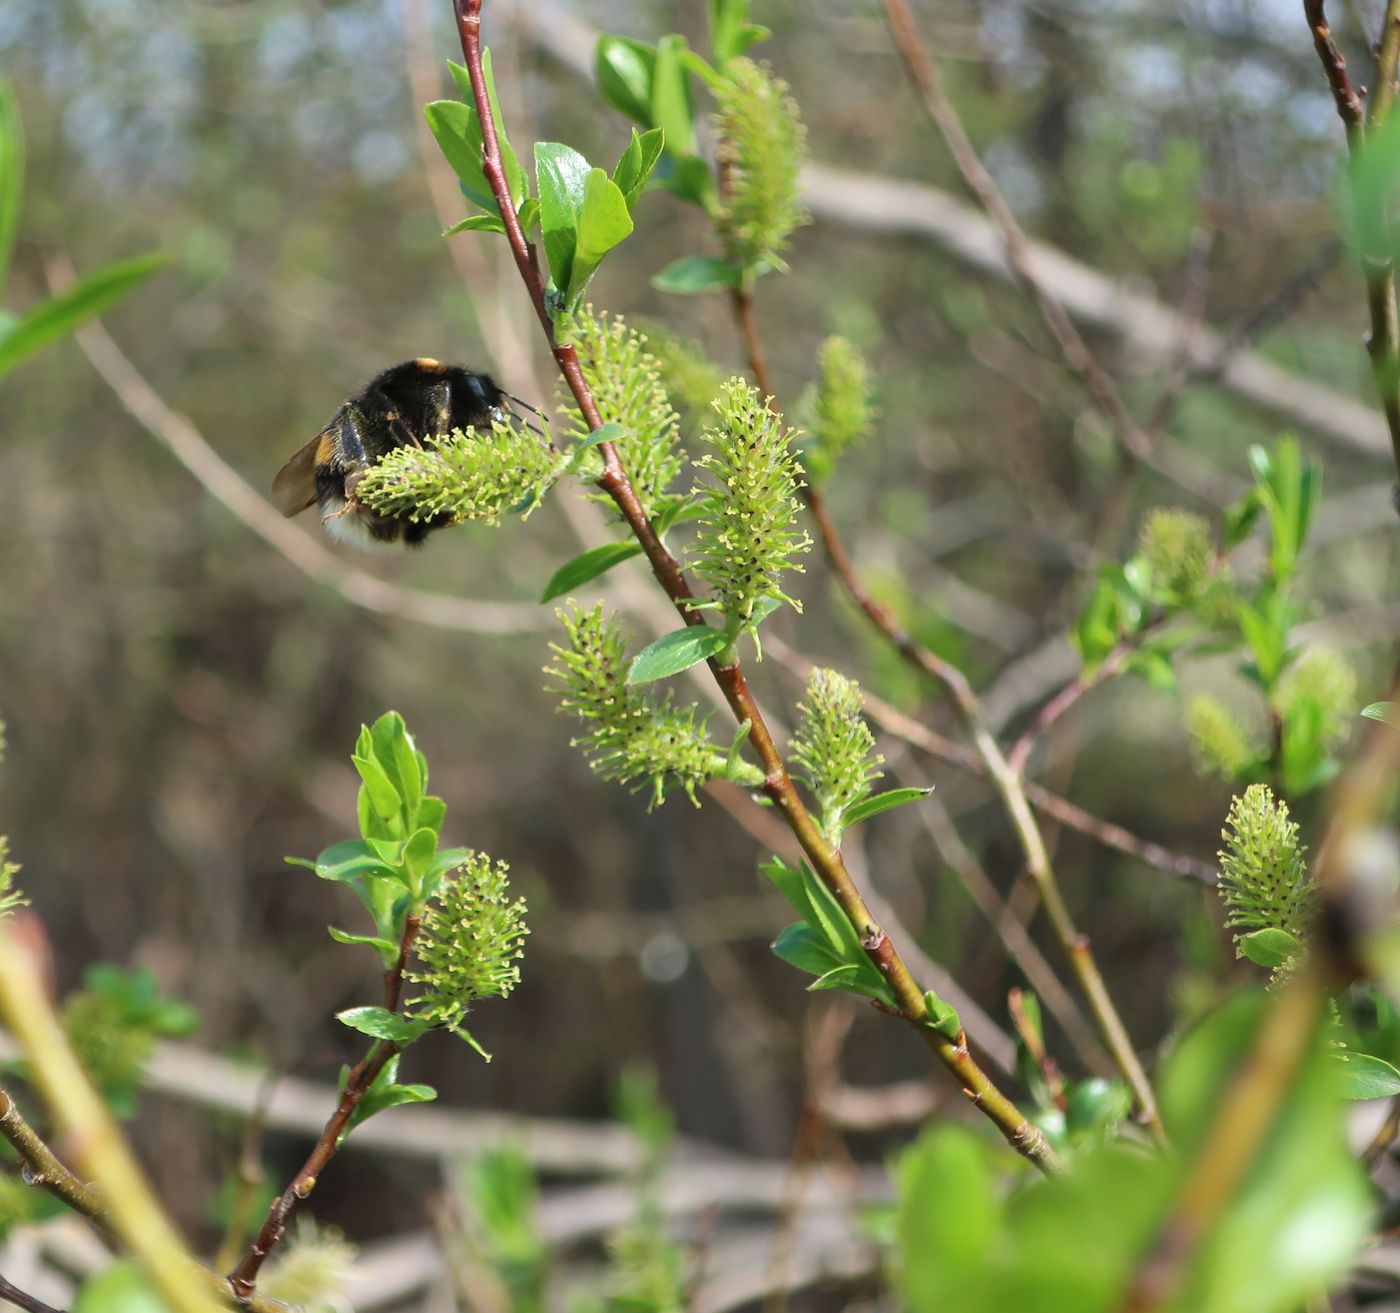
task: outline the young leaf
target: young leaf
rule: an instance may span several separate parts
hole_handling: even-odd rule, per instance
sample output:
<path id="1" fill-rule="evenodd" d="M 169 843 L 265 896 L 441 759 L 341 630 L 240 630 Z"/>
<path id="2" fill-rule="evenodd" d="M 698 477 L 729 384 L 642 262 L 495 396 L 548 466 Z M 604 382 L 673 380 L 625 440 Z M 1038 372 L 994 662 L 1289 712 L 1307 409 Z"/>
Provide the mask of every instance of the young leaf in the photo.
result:
<path id="1" fill-rule="evenodd" d="M 613 175 L 613 181 L 622 192 L 629 210 L 633 209 L 664 150 L 665 133 L 659 128 L 652 129 L 640 136 L 634 127 L 631 137 L 631 142 L 621 157 Z"/>
<path id="2" fill-rule="evenodd" d="M 314 870 L 320 878 L 338 882 L 347 882 L 361 876 L 392 876 L 392 872 L 364 840 L 348 840 L 332 845 L 324 850 L 313 863 L 294 858 L 287 858 L 288 863 Z"/>
<path id="3" fill-rule="evenodd" d="M 428 1028 L 427 1022 L 413 1021 L 382 1007 L 363 1006 L 344 1010 L 336 1014 L 336 1019 L 348 1027 L 373 1038 L 401 1045 L 408 1044 L 420 1037 Z"/>
<path id="4" fill-rule="evenodd" d="M 843 829 L 853 825 L 889 810 L 930 796 L 933 791 L 933 787 L 904 787 L 890 789 L 867 798 L 851 807 L 842 815 Z"/>
<path id="5" fill-rule="evenodd" d="M 386 968 L 392 967 L 397 959 L 400 946 L 389 940 L 374 936 L 356 934 L 327 926 L 328 933 L 334 941 L 348 945 L 366 945 L 374 948 L 379 954 Z"/>
<path id="6" fill-rule="evenodd" d="M 1386 1097 L 1400 1093 L 1400 1071 L 1390 1063 L 1372 1055 L 1341 1049 L 1332 1054 L 1338 1091 L 1342 1098 L 1353 1101 L 1362 1101 Z"/>
<path id="7" fill-rule="evenodd" d="M 567 293 L 571 303 L 581 296 L 589 280 L 606 255 L 633 232 L 633 224 L 626 199 L 620 189 L 601 168 L 593 168 L 587 173 L 577 223 L 576 245 Z"/>
<path id="8" fill-rule="evenodd" d="M 653 287 L 662 292 L 687 295 L 701 294 L 738 286 L 742 279 L 742 270 L 722 258 L 705 256 L 688 256 L 676 260 L 654 275 L 651 281 Z"/>
<path id="9" fill-rule="evenodd" d="M 1268 927 L 1240 936 L 1237 942 L 1238 951 L 1245 957 L 1261 966 L 1272 969 L 1282 966 L 1299 953 L 1302 947 L 1301 943 L 1292 933 L 1277 927 Z"/>
<path id="10" fill-rule="evenodd" d="M 0 376 L 4 375 L 28 356 L 70 333 L 88 320 L 101 314 L 167 262 L 166 254 L 157 252 L 108 265 L 82 277 L 62 291 L 35 306 L 0 330 Z"/>
<path id="11" fill-rule="evenodd" d="M 535 146 L 536 181 L 539 199 L 542 236 L 553 282 L 565 294 L 571 284 L 580 217 L 584 202 L 584 191 L 590 168 L 586 159 L 567 145 L 539 141 Z"/>
<path id="12" fill-rule="evenodd" d="M 677 674 L 724 651 L 733 640 L 724 631 L 710 626 L 694 625 L 666 634 L 642 650 L 632 662 L 627 678 L 629 684 L 647 683 Z"/>
<path id="13" fill-rule="evenodd" d="M 460 101 L 444 101 L 431 102 L 424 108 L 424 116 L 442 153 L 458 178 L 462 189 L 467 198 L 489 214 L 499 216 L 494 196 L 483 172 L 482 157 L 482 132 L 475 108 Z"/>
<path id="14" fill-rule="evenodd" d="M 928 1025 L 945 1037 L 956 1042 L 961 1028 L 960 1019 L 955 1009 L 942 1000 L 931 990 L 926 990 L 924 996 L 925 1003 L 928 1013 Z"/>
<path id="15" fill-rule="evenodd" d="M 616 565 L 641 553 L 642 547 L 634 541 L 604 543 L 586 551 L 559 568 L 547 584 L 540 601 L 547 603 L 606 573 Z"/>
<path id="16" fill-rule="evenodd" d="M 363 782 L 375 815 L 385 821 L 391 820 L 400 814 L 402 803 L 398 793 L 381 764 L 375 758 L 356 755 L 352 757 L 352 761 Z"/>
<path id="17" fill-rule="evenodd" d="M 469 216 L 443 231 L 442 237 L 450 237 L 464 232 L 477 231 L 504 233 L 506 229 L 501 218 L 494 214 L 480 214 Z"/>
<path id="18" fill-rule="evenodd" d="M 496 130 L 497 143 L 509 193 L 515 206 L 519 208 L 528 196 L 529 192 L 524 172 L 505 132 L 503 118 L 495 89 L 490 49 L 482 48 L 482 69 Z M 475 116 L 475 94 L 471 84 L 469 69 L 464 66 L 448 61 L 451 74 L 463 101 Z M 487 189 L 489 203 L 483 208 L 498 211 L 488 184 Z M 478 164 L 480 161 L 480 141 L 478 140 Z M 482 134 L 478 123 L 477 134 L 479 140 Z"/>
<path id="19" fill-rule="evenodd" d="M 662 37 L 656 46 L 650 93 L 651 124 L 662 129 L 669 148 L 676 156 L 694 155 L 696 143 L 694 120 L 695 114 L 688 75 L 680 55 L 686 45 L 684 37 L 671 34 Z"/>
<path id="20" fill-rule="evenodd" d="M 607 103 L 645 128 L 650 129 L 653 125 L 651 109 L 651 91 L 657 54 L 654 48 L 641 42 L 623 37 L 604 35 L 598 39 L 595 58 L 595 69 L 600 92 Z"/>
<path id="21" fill-rule="evenodd" d="M 731 60 L 742 56 L 753 45 L 771 36 L 770 29 L 749 22 L 749 0 L 709 0 L 709 22 L 711 37 L 711 46 L 716 62 L 721 68 Z"/>
<path id="22" fill-rule="evenodd" d="M 815 976 L 823 976 L 835 968 L 843 965 L 841 958 L 836 955 L 819 932 L 804 922 L 799 922 L 787 927 L 770 946 L 775 956 L 802 971 Z"/>
<path id="23" fill-rule="evenodd" d="M 1395 703 L 1387 701 L 1381 701 L 1369 705 L 1362 709 L 1361 715 L 1368 718 L 1395 726 L 1400 727 L 1400 707 Z"/>

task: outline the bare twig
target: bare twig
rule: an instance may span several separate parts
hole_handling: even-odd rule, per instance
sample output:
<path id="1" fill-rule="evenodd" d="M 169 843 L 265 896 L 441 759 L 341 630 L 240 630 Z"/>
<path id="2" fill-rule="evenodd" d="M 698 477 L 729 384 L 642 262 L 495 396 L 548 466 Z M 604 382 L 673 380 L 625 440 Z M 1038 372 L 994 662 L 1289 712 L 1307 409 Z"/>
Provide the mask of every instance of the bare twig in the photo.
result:
<path id="1" fill-rule="evenodd" d="M 356 1108 L 389 1062 L 401 1052 L 398 1043 L 378 1040 L 348 1074 L 338 1103 L 306 1161 L 272 1205 L 263 1226 L 236 1268 L 227 1277 L 236 1297 L 245 1301 L 253 1295 L 262 1265 L 285 1231 L 286 1220 L 297 1205 L 314 1191 L 322 1172 L 336 1153 Z M 405 966 L 419 928 L 419 917 L 408 916 L 396 962 L 384 974 L 385 1004 L 387 1011 L 397 1012 Z"/>
<path id="2" fill-rule="evenodd" d="M 61 1313 L 57 1309 L 16 1287 L 0 1276 L 0 1299 L 5 1301 L 29 1313 Z"/>
<path id="3" fill-rule="evenodd" d="M 6 1090 L 0 1089 L 0 1133 L 9 1143 L 25 1164 L 25 1182 L 42 1188 L 88 1219 L 100 1223 L 105 1221 L 106 1206 L 96 1187 L 81 1180 L 62 1164 L 52 1150 L 24 1118 L 13 1098 Z"/>
<path id="4" fill-rule="evenodd" d="M 872 914 L 837 851 L 825 839 L 799 796 L 772 735 L 751 694 L 741 664 L 723 665 L 716 657 L 708 664 L 738 723 L 750 725 L 749 745 L 761 761 L 765 776 L 763 790 L 797 838 L 818 877 L 826 884 L 859 934 L 870 960 L 888 983 L 901 1016 L 914 1027 L 936 1055 L 963 1084 L 974 1104 L 997 1125 L 1010 1144 L 1045 1170 L 1053 1170 L 1058 1160 L 1043 1136 L 1000 1091 L 972 1057 L 964 1042 L 950 1040 L 928 1026 L 928 1007 L 922 991 Z M 544 283 L 535 254 L 522 231 L 504 175 L 494 117 L 481 67 L 481 0 L 454 0 L 458 31 L 483 135 L 482 169 L 497 204 L 514 259 L 560 370 L 590 430 L 601 427 L 601 420 L 572 345 L 557 343 L 544 297 Z M 604 468 L 597 485 L 612 498 L 641 546 L 657 578 L 685 623 L 700 626 L 708 622 L 690 604 L 695 596 L 678 563 L 659 540 L 611 443 L 598 446 Z"/>

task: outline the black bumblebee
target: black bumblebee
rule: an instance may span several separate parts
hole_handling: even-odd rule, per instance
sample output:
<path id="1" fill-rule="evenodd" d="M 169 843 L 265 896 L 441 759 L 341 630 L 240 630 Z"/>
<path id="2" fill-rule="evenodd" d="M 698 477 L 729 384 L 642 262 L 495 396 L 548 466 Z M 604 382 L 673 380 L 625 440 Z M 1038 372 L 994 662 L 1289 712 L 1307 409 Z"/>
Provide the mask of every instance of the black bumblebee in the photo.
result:
<path id="1" fill-rule="evenodd" d="M 498 387 L 489 375 L 422 357 L 387 368 L 341 405 L 328 424 L 282 466 L 271 487 L 288 518 L 318 503 L 322 520 L 333 537 L 343 541 L 364 540 L 420 544 L 429 532 L 452 522 L 446 515 L 417 521 L 377 513 L 356 500 L 355 490 L 369 468 L 390 452 L 402 446 L 423 447 L 426 440 L 467 427 L 486 428 L 506 415 L 506 403 L 515 400 Z"/>

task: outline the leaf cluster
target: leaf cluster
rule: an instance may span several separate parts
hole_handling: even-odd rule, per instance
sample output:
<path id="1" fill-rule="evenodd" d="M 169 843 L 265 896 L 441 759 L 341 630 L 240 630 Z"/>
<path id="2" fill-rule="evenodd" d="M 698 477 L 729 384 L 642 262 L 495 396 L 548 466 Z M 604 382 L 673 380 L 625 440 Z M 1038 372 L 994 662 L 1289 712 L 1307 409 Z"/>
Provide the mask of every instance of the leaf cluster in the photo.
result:
<path id="1" fill-rule="evenodd" d="M 549 270 L 546 299 L 561 337 L 603 259 L 633 231 L 632 212 L 661 156 L 664 133 L 658 129 L 633 136 L 611 174 L 563 143 L 539 142 L 533 146 L 534 190 L 508 138 L 494 85 L 490 50 L 483 50 L 482 66 L 508 191 L 526 240 L 541 242 Z M 481 210 L 448 230 L 447 236 L 466 231 L 506 232 L 505 222 L 483 169 L 484 136 L 466 67 L 449 64 L 462 99 L 436 101 L 425 107 L 425 117 L 442 153 L 456 173 L 465 198 Z"/>

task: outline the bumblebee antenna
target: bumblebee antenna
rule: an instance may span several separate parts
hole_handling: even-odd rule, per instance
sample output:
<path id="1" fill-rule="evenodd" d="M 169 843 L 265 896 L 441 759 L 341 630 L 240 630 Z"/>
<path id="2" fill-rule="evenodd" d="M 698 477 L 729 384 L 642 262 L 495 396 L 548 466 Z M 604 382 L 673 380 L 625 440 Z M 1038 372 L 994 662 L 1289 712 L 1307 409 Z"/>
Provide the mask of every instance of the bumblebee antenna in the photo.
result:
<path id="1" fill-rule="evenodd" d="M 542 412 L 536 407 L 524 400 L 512 394 L 504 393 L 507 398 L 516 405 L 521 406 L 535 415 L 540 415 Z"/>

